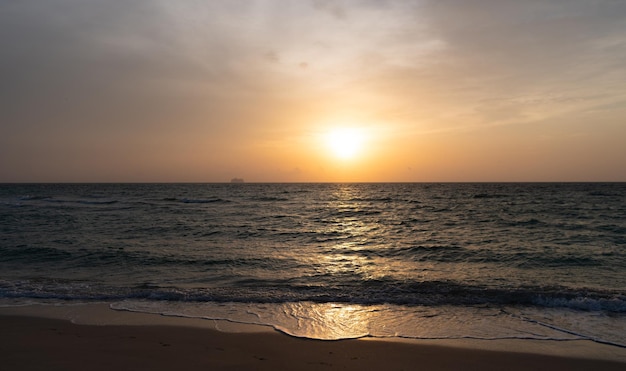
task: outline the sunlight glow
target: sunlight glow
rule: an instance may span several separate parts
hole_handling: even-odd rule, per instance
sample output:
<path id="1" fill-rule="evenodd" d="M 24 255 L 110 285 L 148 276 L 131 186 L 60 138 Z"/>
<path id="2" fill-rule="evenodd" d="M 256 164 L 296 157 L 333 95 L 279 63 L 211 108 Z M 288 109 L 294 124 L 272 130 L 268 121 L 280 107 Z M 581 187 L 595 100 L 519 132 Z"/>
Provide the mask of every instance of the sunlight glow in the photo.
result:
<path id="1" fill-rule="evenodd" d="M 344 160 L 351 159 L 357 156 L 363 146 L 364 136 L 362 132 L 355 128 L 337 128 L 328 132 L 328 133 L 325 139 L 328 146 L 335 157 Z"/>

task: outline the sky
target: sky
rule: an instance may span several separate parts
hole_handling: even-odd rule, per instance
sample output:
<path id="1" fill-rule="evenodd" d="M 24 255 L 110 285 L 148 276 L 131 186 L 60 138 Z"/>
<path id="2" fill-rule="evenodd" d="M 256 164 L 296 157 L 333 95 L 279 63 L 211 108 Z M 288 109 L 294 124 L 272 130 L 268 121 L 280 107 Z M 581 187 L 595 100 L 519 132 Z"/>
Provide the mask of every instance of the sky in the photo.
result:
<path id="1" fill-rule="evenodd" d="M 379 182 L 626 181 L 626 0 L 421 0 L 409 1 L 353 0 L 208 0 L 0 0 L 0 182 L 227 182 L 235 176 L 249 182 Z"/>

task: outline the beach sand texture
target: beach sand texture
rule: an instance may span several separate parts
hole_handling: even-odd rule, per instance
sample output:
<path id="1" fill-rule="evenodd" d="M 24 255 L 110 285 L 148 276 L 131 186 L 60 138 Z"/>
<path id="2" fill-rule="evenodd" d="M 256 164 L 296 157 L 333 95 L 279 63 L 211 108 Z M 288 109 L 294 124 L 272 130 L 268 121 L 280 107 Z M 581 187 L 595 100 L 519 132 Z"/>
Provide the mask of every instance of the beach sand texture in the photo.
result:
<path id="1" fill-rule="evenodd" d="M 3 370 L 252 370 L 504 370 L 625 370 L 626 363 L 608 360 L 575 358 L 550 355 L 497 351 L 395 342 L 358 340 L 324 341 L 295 338 L 272 332 L 242 333 L 226 333 L 204 328 L 165 325 L 76 325 L 66 320 L 32 317 L 0 315 L 0 356 Z"/>

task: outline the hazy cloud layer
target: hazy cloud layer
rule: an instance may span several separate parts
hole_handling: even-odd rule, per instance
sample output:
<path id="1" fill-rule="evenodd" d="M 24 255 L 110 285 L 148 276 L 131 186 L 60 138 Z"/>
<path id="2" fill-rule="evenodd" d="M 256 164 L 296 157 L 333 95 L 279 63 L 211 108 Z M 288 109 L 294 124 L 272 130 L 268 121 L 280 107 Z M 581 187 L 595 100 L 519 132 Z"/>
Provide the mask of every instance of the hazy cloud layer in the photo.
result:
<path id="1" fill-rule="evenodd" d="M 228 180 L 234 171 L 268 180 L 299 168 L 297 179 L 288 177 L 275 180 L 316 180 L 319 164 L 299 163 L 288 153 L 298 148 L 302 136 L 316 131 L 316 123 L 347 116 L 386 129 L 390 147 L 406 140 L 407 149 L 397 169 L 419 169 L 413 147 L 429 136 L 443 144 L 432 150 L 447 156 L 458 156 L 452 147 L 472 142 L 485 144 L 471 149 L 476 157 L 476 174 L 497 174 L 499 167 L 487 162 L 493 151 L 503 151 L 511 163 L 534 154 L 560 164 L 562 157 L 583 163 L 574 148 L 583 146 L 594 162 L 562 174 L 570 178 L 580 177 L 594 179 L 626 179 L 624 172 L 616 167 L 626 159 L 626 63 L 626 1 L 499 1 L 495 0 L 433 1 L 130 1 L 66 0 L 0 1 L 0 181 L 61 180 L 181 180 Z M 451 166 L 448 173 L 426 172 L 411 179 L 389 172 L 390 180 L 453 180 L 456 169 Z M 492 141 L 505 141 L 508 148 L 491 148 Z M 535 176 L 544 179 L 550 168 Z M 599 173 L 595 162 L 605 164 Z"/>

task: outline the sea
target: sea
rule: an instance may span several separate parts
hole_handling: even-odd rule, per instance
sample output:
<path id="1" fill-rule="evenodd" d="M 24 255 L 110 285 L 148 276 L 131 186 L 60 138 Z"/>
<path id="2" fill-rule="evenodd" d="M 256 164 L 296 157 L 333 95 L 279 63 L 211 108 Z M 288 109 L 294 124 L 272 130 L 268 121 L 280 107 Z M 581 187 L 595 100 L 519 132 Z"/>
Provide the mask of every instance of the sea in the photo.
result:
<path id="1" fill-rule="evenodd" d="M 288 184 L 225 183 L 219 184 L 0 184 L 0 306 L 107 303 L 112 310 L 148 313 L 267 326 L 292 336 L 328 340 L 351 338 L 462 339 L 524 339 L 570 341 L 581 339 L 626 348 L 626 183 L 454 183 Z"/>

